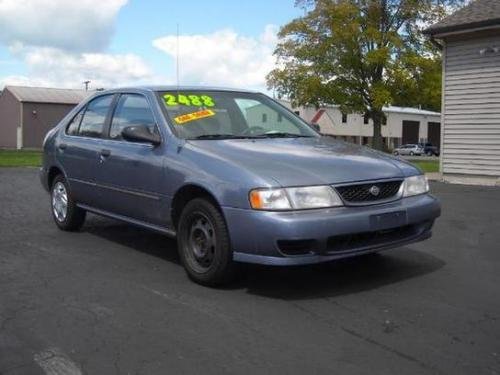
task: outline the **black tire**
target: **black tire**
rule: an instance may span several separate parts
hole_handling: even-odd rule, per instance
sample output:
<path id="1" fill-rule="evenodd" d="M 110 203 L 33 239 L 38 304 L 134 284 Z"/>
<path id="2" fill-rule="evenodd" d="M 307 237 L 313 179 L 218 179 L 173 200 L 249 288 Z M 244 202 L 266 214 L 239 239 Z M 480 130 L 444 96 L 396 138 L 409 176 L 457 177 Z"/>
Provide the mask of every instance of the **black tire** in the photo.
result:
<path id="1" fill-rule="evenodd" d="M 429 157 L 434 155 L 435 154 L 431 151 L 427 151 L 426 155 L 429 156 Z"/>
<path id="2" fill-rule="evenodd" d="M 399 153 L 398 151 L 394 151 L 393 153 L 396 157 L 397 155 L 398 157 Z"/>
<path id="3" fill-rule="evenodd" d="M 86 211 L 78 207 L 77 207 L 65 178 L 61 175 L 57 175 L 54 180 L 51 187 L 51 211 L 54 220 L 59 229 L 66 231 L 75 231 L 80 229 L 84 223 L 86 216 Z M 65 215 L 60 214 L 60 211 L 56 210 L 55 197 L 58 191 L 61 192 L 62 186 L 64 187 L 67 201 Z"/>
<path id="4" fill-rule="evenodd" d="M 410 151 L 409 155 L 412 156 L 414 156 L 415 155 L 413 151 Z"/>
<path id="5" fill-rule="evenodd" d="M 197 198 L 189 202 L 184 208 L 179 220 L 177 235 L 178 249 L 181 261 L 189 277 L 197 283 L 208 286 L 215 286 L 224 284 L 233 280 L 236 272 L 236 265 L 233 261 L 229 235 L 226 223 L 222 214 L 214 204 L 207 199 Z"/>

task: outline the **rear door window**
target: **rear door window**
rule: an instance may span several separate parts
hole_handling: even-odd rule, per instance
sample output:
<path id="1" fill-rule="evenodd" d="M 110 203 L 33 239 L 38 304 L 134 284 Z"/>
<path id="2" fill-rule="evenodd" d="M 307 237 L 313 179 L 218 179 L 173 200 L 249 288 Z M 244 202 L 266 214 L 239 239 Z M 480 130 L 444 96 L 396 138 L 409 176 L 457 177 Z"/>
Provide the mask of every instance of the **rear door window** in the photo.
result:
<path id="1" fill-rule="evenodd" d="M 78 134 L 81 136 L 96 138 L 101 138 L 102 136 L 105 123 L 106 119 L 108 113 L 113 99 L 113 95 L 106 95 L 97 98 L 93 100 L 88 104 L 84 114 L 80 125 Z"/>

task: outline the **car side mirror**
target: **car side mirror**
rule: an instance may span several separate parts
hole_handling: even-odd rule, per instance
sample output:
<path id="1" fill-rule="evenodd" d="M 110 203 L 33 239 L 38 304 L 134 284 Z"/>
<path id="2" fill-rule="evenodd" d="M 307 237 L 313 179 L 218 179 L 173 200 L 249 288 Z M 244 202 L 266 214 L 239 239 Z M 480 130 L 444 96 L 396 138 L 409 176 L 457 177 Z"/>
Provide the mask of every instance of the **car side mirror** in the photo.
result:
<path id="1" fill-rule="evenodd" d="M 319 124 L 315 123 L 312 123 L 310 124 L 312 128 L 316 130 L 317 132 L 321 132 L 319 131 L 321 130 Z"/>
<path id="2" fill-rule="evenodd" d="M 135 142 L 150 143 L 155 146 L 159 145 L 161 142 L 161 137 L 157 134 L 152 134 L 147 126 L 143 125 L 137 125 L 125 127 L 122 131 L 122 137 L 126 140 L 131 142 Z"/>

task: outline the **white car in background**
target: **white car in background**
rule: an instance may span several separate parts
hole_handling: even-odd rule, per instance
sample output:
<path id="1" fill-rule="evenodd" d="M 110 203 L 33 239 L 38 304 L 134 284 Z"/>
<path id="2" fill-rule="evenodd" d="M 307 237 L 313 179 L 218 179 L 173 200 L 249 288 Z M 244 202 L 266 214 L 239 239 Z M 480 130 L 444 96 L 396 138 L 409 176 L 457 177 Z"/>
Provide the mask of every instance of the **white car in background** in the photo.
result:
<path id="1" fill-rule="evenodd" d="M 401 146 L 394 149 L 393 152 L 394 155 L 408 155 L 412 156 L 416 155 L 420 156 L 420 155 L 424 154 L 424 150 L 422 147 L 417 144 L 406 144 Z"/>

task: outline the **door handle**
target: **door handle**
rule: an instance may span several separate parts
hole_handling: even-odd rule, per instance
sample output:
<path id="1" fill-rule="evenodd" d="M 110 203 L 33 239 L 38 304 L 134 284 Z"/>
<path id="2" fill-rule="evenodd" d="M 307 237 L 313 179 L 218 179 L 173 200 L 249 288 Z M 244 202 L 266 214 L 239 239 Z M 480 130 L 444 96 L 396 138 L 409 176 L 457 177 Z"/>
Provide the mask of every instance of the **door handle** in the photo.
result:
<path id="1" fill-rule="evenodd" d="M 59 149 L 61 150 L 65 150 L 67 148 L 67 144 L 63 143 L 60 143 L 58 146 Z"/>
<path id="2" fill-rule="evenodd" d="M 111 151 L 107 149 L 103 149 L 100 151 L 100 155 L 103 157 L 107 157 L 110 156 L 111 152 Z"/>

